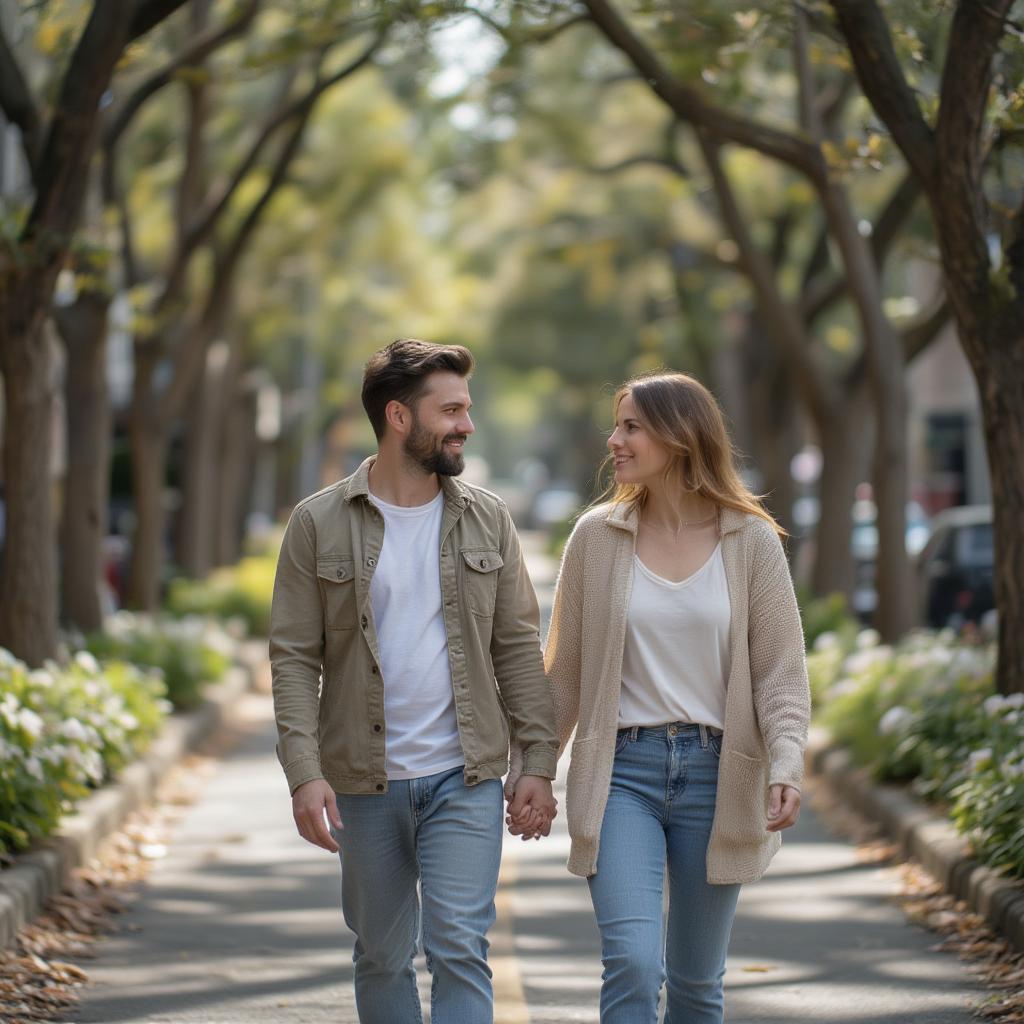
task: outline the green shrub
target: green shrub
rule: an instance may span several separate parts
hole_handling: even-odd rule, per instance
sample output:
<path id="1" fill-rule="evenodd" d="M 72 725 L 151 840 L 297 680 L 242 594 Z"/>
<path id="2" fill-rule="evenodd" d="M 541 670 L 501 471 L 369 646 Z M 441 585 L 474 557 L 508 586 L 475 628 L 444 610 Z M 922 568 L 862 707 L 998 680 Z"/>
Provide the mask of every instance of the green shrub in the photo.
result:
<path id="1" fill-rule="evenodd" d="M 6 651 L 0 648 L 0 852 L 19 850 L 52 832 L 71 803 L 110 777 L 148 745 L 171 706 L 163 698 L 164 684 L 156 673 L 144 673 L 130 664 L 110 664 L 102 668 L 90 654 L 81 651 L 66 669 L 51 665 L 32 671 Z"/>
<path id="2" fill-rule="evenodd" d="M 183 619 L 157 618 L 124 612 L 119 612 L 107 619 L 103 632 L 89 635 L 85 641 L 86 649 L 102 661 L 121 660 L 159 670 L 165 681 L 167 696 L 176 709 L 188 709 L 196 706 L 201 699 L 204 686 L 221 678 L 230 664 L 233 642 L 217 624 L 191 616 Z"/>
<path id="3" fill-rule="evenodd" d="M 816 599 L 801 587 L 798 592 L 798 601 L 800 609 L 806 648 L 811 651 L 821 636 L 835 636 L 843 646 L 851 647 L 861 627 L 850 611 L 846 597 L 841 593 L 835 593 Z"/>
<path id="4" fill-rule="evenodd" d="M 980 860 L 1024 879 L 1024 708 L 1024 695 L 1003 697 L 994 693 L 994 646 L 960 642 L 951 632 L 910 634 L 896 649 L 878 644 L 877 634 L 866 630 L 859 635 L 852 653 L 845 653 L 838 642 L 824 644 L 809 655 L 818 717 L 845 747 L 880 780 L 908 782 L 922 797 L 952 805 L 951 814 L 960 831 L 969 837 Z"/>
<path id="5" fill-rule="evenodd" d="M 270 611 L 276 564 L 276 552 L 270 555 L 250 556 L 244 558 L 234 566 L 217 570 L 203 580 L 176 579 L 171 582 L 166 605 L 168 613 L 177 617 L 192 615 L 218 618 L 224 620 L 238 619 L 244 622 L 249 634 L 265 637 L 269 631 Z"/>

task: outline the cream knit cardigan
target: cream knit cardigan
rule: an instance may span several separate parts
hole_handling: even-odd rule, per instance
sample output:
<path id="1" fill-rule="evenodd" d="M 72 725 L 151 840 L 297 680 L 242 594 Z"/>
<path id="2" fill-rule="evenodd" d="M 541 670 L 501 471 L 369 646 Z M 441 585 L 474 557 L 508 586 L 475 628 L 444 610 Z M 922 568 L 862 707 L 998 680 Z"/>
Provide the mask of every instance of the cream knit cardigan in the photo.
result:
<path id="1" fill-rule="evenodd" d="M 715 814 L 706 859 L 708 883 L 741 883 L 759 879 L 782 842 L 779 834 L 766 831 L 768 787 L 775 783 L 801 787 L 810 705 L 801 622 L 784 550 L 773 528 L 762 518 L 723 508 L 721 515 L 721 543 L 731 605 L 730 644 L 731 658 Z M 560 569 L 545 654 L 545 666 L 554 699 L 561 754 L 575 728 L 567 781 L 566 814 L 572 846 L 567 868 L 576 875 L 589 876 L 596 873 L 600 832 L 609 790 L 617 731 L 623 650 L 633 571 L 638 516 L 621 505 L 602 505 L 583 514 L 570 536 Z M 509 783 L 515 785 L 515 759 Z"/>

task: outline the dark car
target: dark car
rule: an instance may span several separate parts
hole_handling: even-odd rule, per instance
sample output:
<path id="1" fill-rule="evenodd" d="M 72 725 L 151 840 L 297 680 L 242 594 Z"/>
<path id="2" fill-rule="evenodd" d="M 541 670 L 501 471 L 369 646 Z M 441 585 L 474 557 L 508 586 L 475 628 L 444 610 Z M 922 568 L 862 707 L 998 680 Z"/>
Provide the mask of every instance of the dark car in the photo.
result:
<path id="1" fill-rule="evenodd" d="M 923 618 L 926 625 L 935 628 L 951 627 L 959 629 L 968 622 L 979 623 L 984 614 L 994 608 L 993 574 L 994 570 L 994 553 L 992 513 L 989 505 L 951 507 L 937 514 L 933 520 L 931 536 L 922 551 L 918 562 Z"/>

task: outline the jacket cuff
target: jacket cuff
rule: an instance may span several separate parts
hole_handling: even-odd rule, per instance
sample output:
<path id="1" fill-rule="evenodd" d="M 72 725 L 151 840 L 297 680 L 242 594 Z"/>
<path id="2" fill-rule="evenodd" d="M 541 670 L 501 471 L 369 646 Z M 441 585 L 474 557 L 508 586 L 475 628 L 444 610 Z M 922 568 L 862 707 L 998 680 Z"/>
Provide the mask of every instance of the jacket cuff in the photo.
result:
<path id="1" fill-rule="evenodd" d="M 539 776 L 553 781 L 556 774 L 557 753 L 554 748 L 546 744 L 537 743 L 525 748 L 522 753 L 522 767 L 521 774 Z"/>
<path id="2" fill-rule="evenodd" d="M 293 796 L 297 788 L 307 782 L 323 778 L 319 759 L 315 757 L 303 757 L 291 763 L 284 769 L 290 793 Z"/>

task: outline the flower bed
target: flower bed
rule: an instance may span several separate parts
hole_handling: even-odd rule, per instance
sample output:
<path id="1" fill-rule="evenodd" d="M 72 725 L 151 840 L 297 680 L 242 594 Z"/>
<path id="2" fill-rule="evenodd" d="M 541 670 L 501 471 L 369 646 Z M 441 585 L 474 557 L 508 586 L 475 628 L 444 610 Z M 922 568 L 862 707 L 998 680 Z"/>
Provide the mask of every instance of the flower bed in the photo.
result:
<path id="1" fill-rule="evenodd" d="M 50 834 L 71 803 L 108 779 L 149 744 L 171 706 L 164 697 L 165 687 L 159 675 L 120 661 L 102 665 L 88 652 L 79 652 L 66 669 L 52 664 L 32 671 L 0 647 L 0 853 L 25 849 L 32 841 Z"/>
<path id="2" fill-rule="evenodd" d="M 270 610 L 277 556 L 275 552 L 246 557 L 233 566 L 216 570 L 203 580 L 175 579 L 170 586 L 167 601 L 167 611 L 174 616 L 195 615 L 230 620 L 243 620 L 250 635 L 265 636 L 269 633 Z"/>
<path id="3" fill-rule="evenodd" d="M 166 695 L 176 709 L 188 709 L 196 706 L 202 697 L 202 688 L 209 682 L 219 680 L 230 664 L 235 642 L 220 623 L 194 616 L 179 619 L 138 615 L 127 612 L 118 612 L 106 620 L 103 632 L 89 635 L 83 642 L 86 649 L 102 661 L 119 660 L 158 670 L 162 674 L 166 687 Z"/>
<path id="4" fill-rule="evenodd" d="M 852 637 L 826 632 L 819 636 L 807 658 L 817 719 L 879 780 L 904 782 L 924 798 L 946 805 L 960 832 L 968 836 L 979 859 L 997 869 L 1024 879 L 1024 693 L 1005 697 L 994 693 L 994 646 L 960 641 L 951 631 L 912 633 L 896 647 L 881 645 L 875 632 L 867 629 Z"/>

